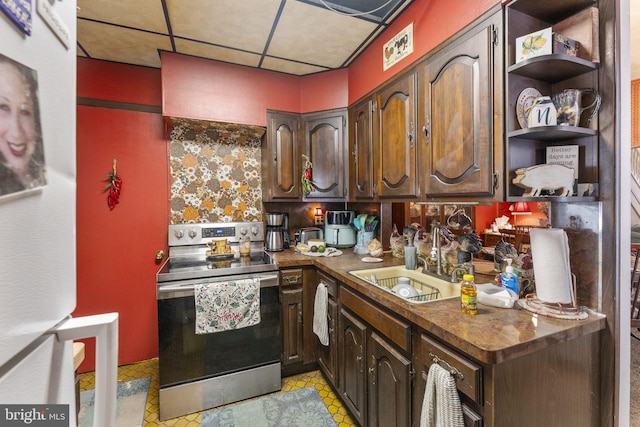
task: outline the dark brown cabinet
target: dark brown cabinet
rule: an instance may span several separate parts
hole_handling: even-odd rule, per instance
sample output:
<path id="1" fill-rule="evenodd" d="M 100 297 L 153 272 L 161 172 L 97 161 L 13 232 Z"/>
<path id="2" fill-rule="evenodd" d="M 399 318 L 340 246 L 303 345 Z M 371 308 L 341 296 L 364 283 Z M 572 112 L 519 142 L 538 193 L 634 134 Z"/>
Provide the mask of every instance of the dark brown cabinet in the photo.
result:
<path id="1" fill-rule="evenodd" d="M 374 148 L 374 166 L 378 174 L 377 181 L 377 197 L 382 200 L 416 198 L 419 193 L 417 168 L 416 121 L 416 74 L 412 72 L 394 80 L 393 82 L 379 90 L 374 96 L 373 144 Z"/>
<path id="2" fill-rule="evenodd" d="M 349 160 L 348 164 L 349 170 L 349 201 L 368 201 L 374 198 L 376 189 L 373 156 L 373 131 L 372 124 L 373 103 L 371 99 L 365 99 L 352 106 L 349 110 L 349 145 L 348 156 Z"/>
<path id="3" fill-rule="evenodd" d="M 262 156 L 263 186 L 263 197 L 265 202 L 280 201 L 295 201 L 310 200 L 329 201 L 346 200 L 347 192 L 348 171 L 346 166 L 347 150 L 346 134 L 347 116 L 347 109 L 338 109 L 312 113 L 302 114 L 274 111 L 267 111 L 267 143 Z M 301 180 L 302 172 L 305 162 L 303 155 L 306 155 L 313 164 L 312 175 L 315 189 L 307 195 L 303 194 Z"/>
<path id="4" fill-rule="evenodd" d="M 427 199 L 455 197 L 472 197 L 476 199 L 498 200 L 502 195 L 497 192 L 498 178 L 502 156 L 502 37 L 501 13 L 496 13 L 488 19 L 459 36 L 418 65 L 419 106 L 418 119 L 420 132 L 419 145 L 421 174 L 423 178 L 423 196 Z"/>
<path id="5" fill-rule="evenodd" d="M 283 342 L 283 358 L 282 363 L 283 367 L 293 364 L 302 364 L 304 360 L 303 302 L 303 269 L 291 269 L 282 272 L 281 285 L 280 291 L 281 299 Z"/>
<path id="6" fill-rule="evenodd" d="M 347 109 L 340 109 L 302 115 L 304 126 L 304 152 L 313 164 L 313 172 L 312 176 L 313 190 L 308 195 L 303 195 L 305 200 L 345 200 L 347 196 L 347 174 L 346 161 L 347 155 L 346 151 L 347 147 L 346 139 Z"/>
<path id="7" fill-rule="evenodd" d="M 392 346 L 384 339 L 372 331 L 368 339 L 368 356 L 369 362 L 367 391 L 368 395 L 368 426 L 411 426 L 411 361 Z"/>
<path id="8" fill-rule="evenodd" d="M 301 187 L 300 178 L 301 174 L 300 119 L 300 114 L 272 111 L 267 111 L 267 131 L 266 146 L 262 151 L 263 193 L 263 201 L 275 201 L 298 200 L 301 196 Z"/>
<path id="9" fill-rule="evenodd" d="M 339 326 L 340 334 L 339 338 L 340 394 L 343 401 L 357 422 L 364 426 L 407 426 L 411 424 L 411 361 L 409 357 L 410 351 L 410 325 L 390 314 L 343 286 L 340 290 L 340 301 L 341 305 Z"/>
<path id="10" fill-rule="evenodd" d="M 317 272 L 317 279 L 318 283 L 324 283 L 327 287 L 328 294 L 327 305 L 327 321 L 329 341 L 327 346 L 321 344 L 316 338 L 318 351 L 317 352 L 318 363 L 322 371 L 329 382 L 337 391 L 339 387 L 338 360 L 337 328 L 338 316 L 338 304 L 337 300 L 338 294 L 338 288 L 337 281 L 333 278 L 321 272 Z"/>

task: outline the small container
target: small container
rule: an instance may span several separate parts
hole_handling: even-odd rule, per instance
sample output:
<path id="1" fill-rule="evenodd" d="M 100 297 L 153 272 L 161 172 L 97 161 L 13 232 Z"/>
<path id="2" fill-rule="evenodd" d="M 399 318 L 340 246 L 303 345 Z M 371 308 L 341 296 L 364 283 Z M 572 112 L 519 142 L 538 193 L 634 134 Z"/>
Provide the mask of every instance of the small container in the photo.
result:
<path id="1" fill-rule="evenodd" d="M 507 258 L 506 261 L 508 265 L 505 270 L 500 276 L 502 287 L 512 290 L 516 295 L 519 295 L 519 277 L 515 274 L 514 269 L 511 264 L 512 260 L 511 258 Z"/>
<path id="2" fill-rule="evenodd" d="M 417 248 L 410 244 L 404 247 L 405 268 L 408 270 L 415 270 L 417 261 L 416 257 L 417 255 Z"/>
<path id="3" fill-rule="evenodd" d="M 467 314 L 476 315 L 478 311 L 477 308 L 477 292 L 474 281 L 474 276 L 469 274 L 465 274 L 461 283 L 461 311 Z"/>
<path id="4" fill-rule="evenodd" d="M 242 256 L 246 256 L 250 254 L 251 249 L 251 245 L 250 236 L 246 235 L 243 235 L 239 237 L 239 254 Z"/>

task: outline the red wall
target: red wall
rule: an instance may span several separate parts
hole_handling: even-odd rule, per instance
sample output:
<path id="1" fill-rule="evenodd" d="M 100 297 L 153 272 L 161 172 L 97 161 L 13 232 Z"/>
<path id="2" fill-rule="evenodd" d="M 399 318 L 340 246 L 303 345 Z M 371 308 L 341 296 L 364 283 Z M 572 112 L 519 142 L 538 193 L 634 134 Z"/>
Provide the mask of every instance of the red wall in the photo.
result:
<path id="1" fill-rule="evenodd" d="M 112 312 L 119 312 L 119 365 L 157 357 L 158 351 L 155 275 L 159 267 L 155 262 L 156 250 L 166 250 L 168 217 L 168 181 L 167 146 L 161 114 L 79 105 L 77 111 L 77 221 L 76 225 L 77 263 L 77 305 L 73 315 L 80 316 Z M 78 97 L 96 100 L 123 101 L 129 103 L 160 104 L 160 76 L 157 70 L 78 58 Z M 123 181 L 120 203 L 112 210 L 108 208 L 104 191 L 107 174 L 111 171 L 113 158 L 117 158 L 117 171 Z M 86 357 L 79 370 L 83 372 L 95 369 L 95 341 L 89 338 L 86 342 Z"/>
<path id="2" fill-rule="evenodd" d="M 365 51 L 364 51 L 349 68 L 349 91 L 348 102 L 351 104 L 401 71 L 407 68 L 418 59 L 497 4 L 501 0 L 476 0 L 472 1 L 454 0 L 438 0 L 424 1 L 416 1 Z M 383 71 L 383 45 L 404 28 L 413 21 L 414 40 L 413 42 L 414 52 L 386 71 Z"/>
<path id="3" fill-rule="evenodd" d="M 319 111 L 347 106 L 347 70 L 341 70 L 325 73 L 315 76 L 301 77 L 170 53 L 162 53 L 162 84 L 163 114 L 167 116 L 266 126 L 266 110 L 270 109 L 295 112 Z"/>

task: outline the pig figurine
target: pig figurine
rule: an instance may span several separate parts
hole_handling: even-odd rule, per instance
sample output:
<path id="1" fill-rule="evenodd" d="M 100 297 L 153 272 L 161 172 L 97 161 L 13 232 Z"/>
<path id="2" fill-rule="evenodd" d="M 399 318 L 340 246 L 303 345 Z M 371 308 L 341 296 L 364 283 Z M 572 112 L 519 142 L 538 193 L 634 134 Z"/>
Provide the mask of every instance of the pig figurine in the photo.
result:
<path id="1" fill-rule="evenodd" d="M 522 197 L 534 197 L 539 196 L 542 190 L 555 190 L 562 189 L 560 196 L 572 196 L 574 183 L 574 169 L 565 166 L 556 164 L 542 164 L 516 170 L 516 177 L 512 180 L 513 184 L 526 190 Z"/>

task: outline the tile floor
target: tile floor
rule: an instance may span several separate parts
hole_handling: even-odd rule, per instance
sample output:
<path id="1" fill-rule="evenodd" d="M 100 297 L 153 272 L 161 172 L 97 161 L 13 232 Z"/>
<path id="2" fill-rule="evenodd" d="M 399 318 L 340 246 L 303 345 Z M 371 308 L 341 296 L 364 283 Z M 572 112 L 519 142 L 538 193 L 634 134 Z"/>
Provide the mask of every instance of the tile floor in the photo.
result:
<path id="1" fill-rule="evenodd" d="M 118 381 L 125 381 L 152 376 L 146 408 L 144 427 L 166 426 L 193 427 L 200 426 L 201 412 L 195 413 L 164 421 L 159 421 L 158 398 L 159 383 L 158 372 L 158 358 L 118 367 Z M 318 370 L 293 376 L 283 379 L 282 392 L 299 389 L 311 385 L 315 386 L 338 426 L 343 427 L 356 426 L 331 387 Z M 80 390 L 83 391 L 95 388 L 95 372 L 80 373 Z"/>

